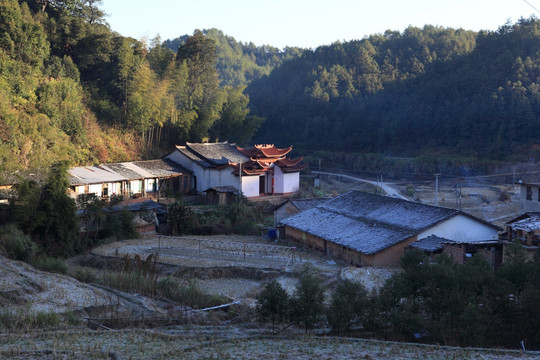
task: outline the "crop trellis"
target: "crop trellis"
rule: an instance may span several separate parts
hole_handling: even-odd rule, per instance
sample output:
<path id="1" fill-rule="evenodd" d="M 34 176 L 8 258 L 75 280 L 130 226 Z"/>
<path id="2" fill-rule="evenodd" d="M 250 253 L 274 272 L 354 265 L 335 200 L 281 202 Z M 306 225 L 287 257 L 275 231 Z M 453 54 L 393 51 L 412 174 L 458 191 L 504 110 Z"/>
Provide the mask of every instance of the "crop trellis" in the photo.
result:
<path id="1" fill-rule="evenodd" d="M 181 237 L 171 237 L 159 236 L 158 240 L 164 239 L 182 242 L 185 246 L 193 249 L 192 257 L 197 257 L 204 256 L 212 252 L 236 256 L 236 262 L 246 260 L 247 257 L 258 258 L 286 260 L 287 262 L 286 266 L 302 261 L 294 246 L 285 246 L 269 244 L 251 243 L 211 239 L 204 239 Z"/>

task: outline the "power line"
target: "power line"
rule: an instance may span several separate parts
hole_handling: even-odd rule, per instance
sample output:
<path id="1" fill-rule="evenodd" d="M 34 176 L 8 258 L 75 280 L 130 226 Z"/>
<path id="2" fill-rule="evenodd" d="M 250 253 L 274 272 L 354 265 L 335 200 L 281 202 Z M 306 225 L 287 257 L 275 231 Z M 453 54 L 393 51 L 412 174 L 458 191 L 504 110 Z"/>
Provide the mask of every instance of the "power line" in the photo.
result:
<path id="1" fill-rule="evenodd" d="M 531 7 L 537 12 L 540 14 L 540 10 L 539 10 L 529 2 L 526 0 L 522 0 Z"/>

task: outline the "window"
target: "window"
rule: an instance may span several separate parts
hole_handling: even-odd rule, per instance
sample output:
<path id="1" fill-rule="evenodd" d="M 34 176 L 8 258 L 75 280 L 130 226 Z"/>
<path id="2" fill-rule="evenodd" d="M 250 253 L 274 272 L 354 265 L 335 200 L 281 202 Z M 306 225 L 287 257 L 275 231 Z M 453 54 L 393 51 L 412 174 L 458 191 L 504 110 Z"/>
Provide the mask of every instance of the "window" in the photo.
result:
<path id="1" fill-rule="evenodd" d="M 532 187 L 528 185 L 527 184 L 526 191 L 526 200 L 532 200 Z"/>

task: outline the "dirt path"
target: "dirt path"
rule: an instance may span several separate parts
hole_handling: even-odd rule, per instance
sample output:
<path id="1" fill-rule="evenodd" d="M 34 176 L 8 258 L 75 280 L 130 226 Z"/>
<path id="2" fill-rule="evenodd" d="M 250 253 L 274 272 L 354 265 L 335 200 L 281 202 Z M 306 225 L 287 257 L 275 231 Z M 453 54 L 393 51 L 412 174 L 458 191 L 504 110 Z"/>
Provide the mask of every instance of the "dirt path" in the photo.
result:
<path id="1" fill-rule="evenodd" d="M 378 182 L 360 178 L 342 174 L 316 171 L 311 171 L 314 173 L 342 178 L 348 179 L 354 181 L 367 183 L 377 187 L 381 187 L 386 195 L 399 198 L 406 200 L 410 200 L 409 198 L 401 194 L 399 190 L 395 188 L 395 184 L 387 182 Z"/>

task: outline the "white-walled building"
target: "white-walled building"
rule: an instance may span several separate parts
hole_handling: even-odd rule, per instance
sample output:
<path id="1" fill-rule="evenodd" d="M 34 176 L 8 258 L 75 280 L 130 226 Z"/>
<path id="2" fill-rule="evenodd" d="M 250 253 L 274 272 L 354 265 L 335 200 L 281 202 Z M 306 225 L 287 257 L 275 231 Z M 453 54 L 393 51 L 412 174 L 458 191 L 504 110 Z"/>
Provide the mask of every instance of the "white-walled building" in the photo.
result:
<path id="1" fill-rule="evenodd" d="M 241 148 L 227 142 L 218 143 L 188 143 L 184 146 L 176 146 L 176 149 L 165 157 L 178 163 L 193 173 L 193 180 L 192 187 L 196 192 L 200 193 L 210 188 L 232 186 L 241 190 L 243 196 L 250 197 L 274 194 L 278 195 L 294 193 L 299 189 L 299 172 L 306 168 L 307 164 L 300 164 L 302 158 L 292 160 L 286 158 L 286 154 L 290 152 L 292 148 L 279 149 L 272 145 L 257 145 L 252 148 Z"/>
<path id="2" fill-rule="evenodd" d="M 102 164 L 98 166 L 75 167 L 68 169 L 71 193 L 73 197 L 83 194 L 94 194 L 99 197 L 105 198 L 115 195 L 121 195 L 125 198 L 138 197 L 152 197 L 157 198 L 168 189 L 173 193 L 181 193 L 186 194 L 191 192 L 191 173 L 176 162 L 165 159 L 156 160 Z"/>

